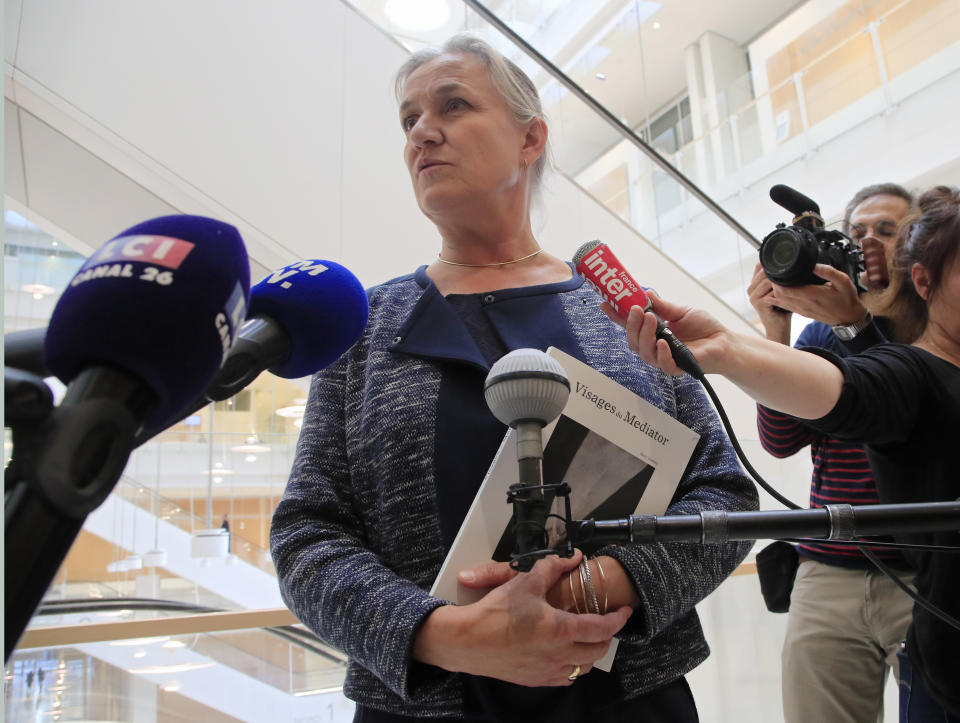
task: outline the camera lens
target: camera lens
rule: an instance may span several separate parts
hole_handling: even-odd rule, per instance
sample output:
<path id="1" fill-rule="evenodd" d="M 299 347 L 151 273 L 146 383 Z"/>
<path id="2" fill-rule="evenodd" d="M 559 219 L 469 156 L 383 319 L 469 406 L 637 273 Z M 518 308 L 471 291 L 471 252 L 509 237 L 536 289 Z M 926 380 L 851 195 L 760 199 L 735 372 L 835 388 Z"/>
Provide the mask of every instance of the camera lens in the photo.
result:
<path id="1" fill-rule="evenodd" d="M 774 234 L 768 241 L 766 249 L 766 259 L 770 268 L 777 271 L 787 269 L 794 263 L 797 257 L 799 249 L 796 237 L 791 233 L 784 232 Z"/>
<path id="2" fill-rule="evenodd" d="M 817 260 L 819 251 L 817 241 L 809 231 L 800 227 L 792 226 L 776 229 L 763 240 L 759 253 L 761 265 L 769 278 L 777 283 L 787 286 L 817 283 L 812 277 L 812 270 Z"/>

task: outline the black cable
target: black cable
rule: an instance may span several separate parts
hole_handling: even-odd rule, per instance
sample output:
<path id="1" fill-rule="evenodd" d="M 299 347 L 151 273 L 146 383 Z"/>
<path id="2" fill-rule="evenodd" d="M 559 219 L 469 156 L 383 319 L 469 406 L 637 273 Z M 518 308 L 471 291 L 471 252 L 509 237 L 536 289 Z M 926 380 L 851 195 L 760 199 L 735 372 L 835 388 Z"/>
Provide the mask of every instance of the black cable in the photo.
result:
<path id="1" fill-rule="evenodd" d="M 947 613 L 920 596 L 917 592 L 908 585 L 886 565 L 882 562 L 871 552 L 865 548 L 861 547 L 860 551 L 881 571 L 909 596 L 920 606 L 933 615 L 937 617 L 958 631 L 960 631 L 960 621 L 954 618 Z"/>
<path id="2" fill-rule="evenodd" d="M 788 499 L 771 487 L 750 463 L 740 445 L 725 411 L 716 393 L 702 372 L 697 377 L 706 390 L 714 405 L 730 440 L 740 461 L 759 486 L 783 505 L 791 509 L 806 509 Z"/>
<path id="3" fill-rule="evenodd" d="M 835 546 L 844 545 L 848 546 L 852 545 L 859 546 L 917 551 L 928 551 L 954 553 L 960 553 L 960 546 L 932 545 L 923 545 L 859 539 L 846 541 L 840 540 L 828 540 L 821 538 L 777 538 L 787 542 L 802 543 L 814 543 L 820 545 L 831 545 Z"/>

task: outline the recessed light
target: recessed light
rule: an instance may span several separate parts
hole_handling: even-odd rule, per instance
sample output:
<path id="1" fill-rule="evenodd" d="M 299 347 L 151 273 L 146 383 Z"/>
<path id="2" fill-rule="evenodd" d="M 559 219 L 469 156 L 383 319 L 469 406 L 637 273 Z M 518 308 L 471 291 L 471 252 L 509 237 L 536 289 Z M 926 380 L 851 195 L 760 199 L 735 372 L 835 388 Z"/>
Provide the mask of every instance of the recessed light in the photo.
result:
<path id="1" fill-rule="evenodd" d="M 657 21 L 655 21 L 652 26 L 654 30 L 658 30 L 661 28 L 661 24 Z"/>
<path id="2" fill-rule="evenodd" d="M 405 30 L 419 32 L 437 29 L 445 25 L 450 16 L 450 9 L 446 0 L 387 0 L 384 7 L 384 12 L 391 23 Z"/>
<path id="3" fill-rule="evenodd" d="M 595 74 L 596 78 L 601 81 L 606 80 L 607 76 L 605 73 L 599 73 L 599 72 Z"/>

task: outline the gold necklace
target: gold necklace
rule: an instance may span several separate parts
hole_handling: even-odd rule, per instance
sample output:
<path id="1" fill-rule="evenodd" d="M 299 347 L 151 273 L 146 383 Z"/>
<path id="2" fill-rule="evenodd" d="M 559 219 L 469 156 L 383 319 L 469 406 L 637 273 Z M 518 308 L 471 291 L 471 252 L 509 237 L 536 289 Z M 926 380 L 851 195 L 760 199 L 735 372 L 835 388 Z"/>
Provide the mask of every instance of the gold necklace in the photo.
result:
<path id="1" fill-rule="evenodd" d="M 445 264 L 464 267 L 499 267 L 520 262 L 533 257 L 542 252 L 543 248 L 540 248 L 535 251 L 527 255 L 510 261 L 482 264 L 475 264 L 454 262 L 443 259 L 438 253 L 438 260 Z"/>

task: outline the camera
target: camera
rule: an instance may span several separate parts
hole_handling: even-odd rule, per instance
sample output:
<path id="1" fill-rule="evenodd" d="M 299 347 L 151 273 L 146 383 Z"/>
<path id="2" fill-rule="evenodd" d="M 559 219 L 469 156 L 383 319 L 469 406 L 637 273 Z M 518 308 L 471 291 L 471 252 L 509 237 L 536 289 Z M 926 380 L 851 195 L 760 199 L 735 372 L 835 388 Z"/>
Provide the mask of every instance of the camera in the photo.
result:
<path id="1" fill-rule="evenodd" d="M 839 231 L 825 229 L 818 204 L 791 188 L 779 184 L 770 188 L 770 197 L 774 202 L 794 214 L 792 225 L 779 223 L 774 230 L 763 239 L 759 251 L 761 265 L 769 279 L 783 286 L 796 286 L 825 283 L 825 280 L 815 275 L 813 269 L 817 263 L 827 264 L 847 274 L 859 292 L 867 290 L 860 280 L 860 274 L 865 271 L 862 249 L 851 238 Z"/>

